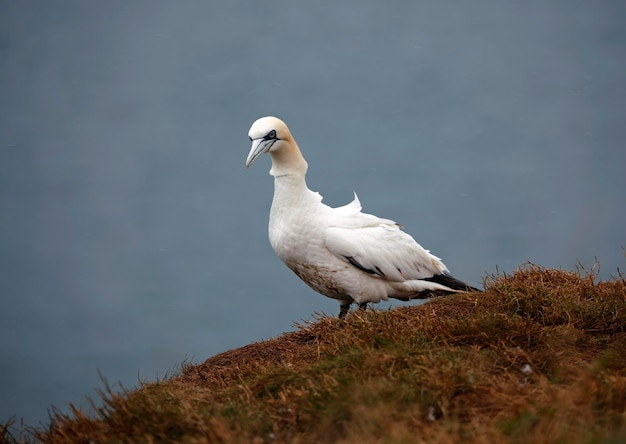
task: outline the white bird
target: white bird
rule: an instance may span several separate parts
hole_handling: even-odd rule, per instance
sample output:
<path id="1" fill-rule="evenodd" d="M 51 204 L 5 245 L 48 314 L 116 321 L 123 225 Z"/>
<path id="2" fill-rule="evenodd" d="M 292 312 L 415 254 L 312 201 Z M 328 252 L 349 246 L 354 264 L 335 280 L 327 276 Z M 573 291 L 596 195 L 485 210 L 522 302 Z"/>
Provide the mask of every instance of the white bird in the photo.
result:
<path id="1" fill-rule="evenodd" d="M 393 298 L 406 301 L 413 299 L 453 293 L 460 291 L 480 291 L 451 276 L 442 261 L 421 246 L 394 221 L 361 212 L 361 205 L 356 194 L 352 202 L 342 207 L 332 208 L 322 203 L 322 197 L 308 188 L 305 179 L 308 166 L 286 124 L 278 118 L 269 116 L 255 120 L 248 133 L 252 146 L 246 161 L 247 168 L 261 155 L 269 152 L 272 160 L 271 175 L 275 177 L 275 186 L 269 221 L 269 240 L 277 256 L 311 288 L 324 295 L 340 302 L 339 317 L 344 319 L 352 303 L 358 303 L 363 310 L 370 303 Z"/>

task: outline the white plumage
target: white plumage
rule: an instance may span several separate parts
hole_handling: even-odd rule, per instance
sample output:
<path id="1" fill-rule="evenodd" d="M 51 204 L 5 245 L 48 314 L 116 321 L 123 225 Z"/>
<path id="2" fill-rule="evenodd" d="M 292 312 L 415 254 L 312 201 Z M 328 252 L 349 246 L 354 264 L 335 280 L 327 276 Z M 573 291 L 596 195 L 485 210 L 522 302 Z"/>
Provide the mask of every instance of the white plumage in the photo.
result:
<path id="1" fill-rule="evenodd" d="M 283 262 L 314 290 L 341 302 L 340 317 L 345 317 L 351 303 L 359 303 L 362 309 L 369 303 L 393 298 L 405 300 L 461 291 L 477 290 L 449 275 L 448 270 L 441 260 L 422 247 L 409 235 L 403 232 L 394 221 L 361 212 L 361 205 L 356 195 L 351 203 L 335 209 L 322 203 L 322 196 L 308 189 L 305 179 L 307 164 L 284 121 L 274 117 L 264 117 L 254 122 L 249 131 L 252 147 L 246 161 L 247 168 L 262 154 L 268 152 L 273 160 L 270 174 L 275 177 L 275 189 L 270 213 L 269 240 L 275 252 Z"/>

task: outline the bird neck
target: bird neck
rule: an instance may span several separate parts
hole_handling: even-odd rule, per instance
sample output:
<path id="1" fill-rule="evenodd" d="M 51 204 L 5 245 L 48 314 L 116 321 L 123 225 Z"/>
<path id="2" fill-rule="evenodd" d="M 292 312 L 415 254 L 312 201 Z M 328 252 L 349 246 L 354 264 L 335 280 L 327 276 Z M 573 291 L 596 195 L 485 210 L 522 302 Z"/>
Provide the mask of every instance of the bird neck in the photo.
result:
<path id="1" fill-rule="evenodd" d="M 291 217 L 295 216 L 294 209 L 299 208 L 304 208 L 309 206 L 318 204 L 322 199 L 319 193 L 311 191 L 306 184 L 305 175 L 288 174 L 286 175 L 275 176 L 274 185 L 274 191 L 270 216 L 270 221 L 282 217 Z"/>
<path id="2" fill-rule="evenodd" d="M 270 152 L 272 160 L 272 167 L 269 173 L 275 177 L 273 206 L 286 206 L 288 207 L 301 205 L 310 202 L 316 202 L 321 199 L 318 194 L 308 189 L 306 182 L 307 163 L 303 157 L 296 143 L 292 140 L 275 152 Z"/>
<path id="3" fill-rule="evenodd" d="M 306 182 L 307 163 L 303 157 L 299 148 L 295 141 L 291 139 L 278 150 L 270 152 L 272 160 L 272 167 L 269 173 L 275 177 L 274 186 L 273 211 L 282 208 L 292 208 L 295 206 L 300 206 L 309 202 L 316 202 L 320 200 L 319 194 L 308 189 Z"/>
<path id="4" fill-rule="evenodd" d="M 271 175 L 276 177 L 289 176 L 301 177 L 303 181 L 308 167 L 307 163 L 303 157 L 299 148 L 295 141 L 292 139 L 281 148 L 275 151 L 269 151 L 272 159 L 272 167 L 270 171 Z"/>

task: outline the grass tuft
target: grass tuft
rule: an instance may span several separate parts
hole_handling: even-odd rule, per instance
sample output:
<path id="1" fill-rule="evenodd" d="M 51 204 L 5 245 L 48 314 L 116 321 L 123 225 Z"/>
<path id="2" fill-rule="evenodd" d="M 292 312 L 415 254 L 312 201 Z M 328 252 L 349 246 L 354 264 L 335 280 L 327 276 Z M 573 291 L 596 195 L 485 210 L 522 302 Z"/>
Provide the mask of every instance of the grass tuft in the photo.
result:
<path id="1" fill-rule="evenodd" d="M 487 275 L 484 293 L 466 293 L 438 299 L 421 306 L 407 306 L 385 311 L 370 310 L 351 314 L 345 321 L 321 316 L 297 326 L 297 331 L 214 356 L 199 365 L 184 363 L 178 373 L 153 383 L 143 382 L 137 389 L 114 392 L 106 382 L 98 400 L 85 412 L 73 407 L 68 415 L 55 412 L 48 427 L 29 430 L 30 439 L 51 443 L 78 442 L 314 442 L 421 442 L 455 443 L 528 442 L 608 443 L 626 440 L 626 284 L 622 276 L 603 282 L 597 280 L 597 270 L 562 271 L 526 264 L 513 274 Z M 10 440 L 10 421 L 0 431 Z"/>

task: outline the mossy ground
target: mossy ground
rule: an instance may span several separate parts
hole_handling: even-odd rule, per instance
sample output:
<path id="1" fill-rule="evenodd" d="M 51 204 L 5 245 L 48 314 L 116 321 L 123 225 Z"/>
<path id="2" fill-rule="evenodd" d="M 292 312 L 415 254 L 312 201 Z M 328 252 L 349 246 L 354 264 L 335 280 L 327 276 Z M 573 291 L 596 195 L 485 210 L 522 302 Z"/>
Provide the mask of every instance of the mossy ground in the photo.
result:
<path id="1" fill-rule="evenodd" d="M 198 365 L 184 364 L 178 374 L 161 381 L 141 384 L 139 388 L 116 393 L 106 387 L 87 413 L 74 408 L 70 414 L 55 414 L 47 427 L 22 430 L 19 435 L 6 424 L 2 434 L 5 441 L 82 442 L 281 442 L 480 443 L 611 443 L 626 442 L 626 281 L 621 277 L 599 283 L 593 273 L 556 270 L 526 265 L 512 275 L 487 276 L 484 293 L 461 294 L 434 300 L 422 306 L 406 306 L 387 311 L 370 310 L 351 314 L 345 321 L 323 316 L 279 337 L 217 355 Z"/>

